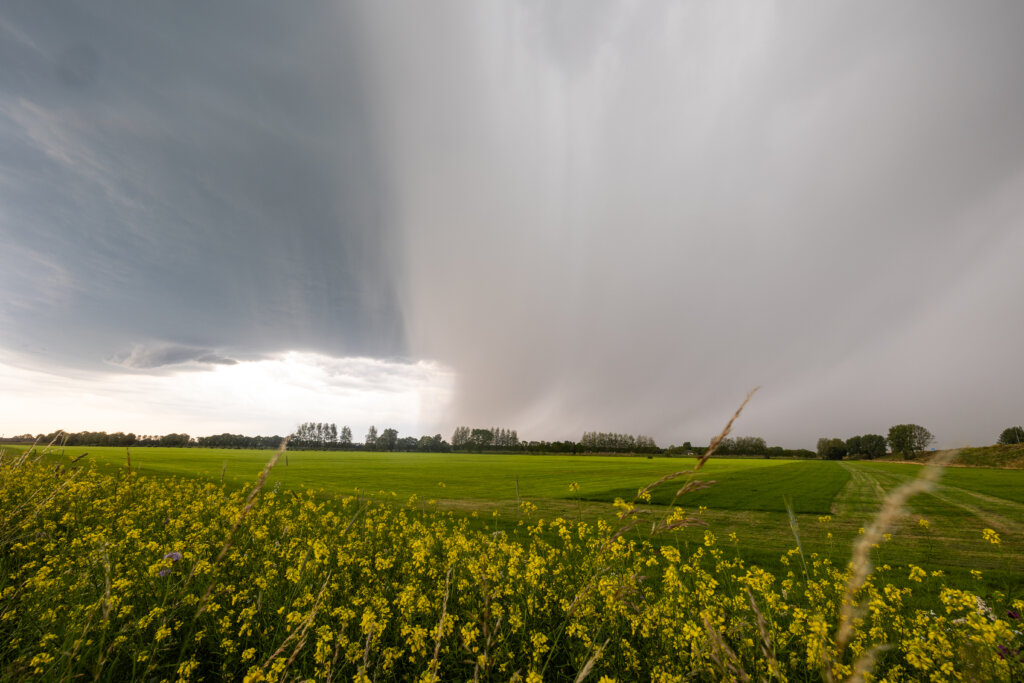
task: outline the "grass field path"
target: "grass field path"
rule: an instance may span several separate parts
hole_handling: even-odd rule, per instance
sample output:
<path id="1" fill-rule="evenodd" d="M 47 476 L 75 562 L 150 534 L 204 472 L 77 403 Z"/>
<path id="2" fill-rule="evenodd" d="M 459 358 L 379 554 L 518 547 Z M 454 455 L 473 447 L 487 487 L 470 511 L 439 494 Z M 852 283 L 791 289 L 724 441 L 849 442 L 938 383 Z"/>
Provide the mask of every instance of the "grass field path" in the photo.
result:
<path id="1" fill-rule="evenodd" d="M 1024 504 L 984 494 L 940 481 L 933 491 L 909 502 L 911 507 L 922 513 L 934 513 L 937 506 L 930 498 L 969 514 L 996 529 L 1012 533 L 1020 533 L 1024 529 L 1024 525 L 1009 518 L 1007 514 L 1024 520 Z M 895 472 L 891 469 L 883 469 L 850 462 L 841 462 L 840 465 L 850 473 L 850 481 L 836 497 L 832 506 L 831 514 L 843 517 L 869 515 L 879 510 L 887 493 L 896 486 L 917 477 L 921 473 L 917 466 L 906 466 L 906 472 Z"/>
<path id="2" fill-rule="evenodd" d="M 1024 524 L 1016 520 L 1024 519 L 1024 505 L 1004 499 L 986 495 L 956 486 L 940 484 L 930 495 L 945 504 L 953 506 L 978 518 L 987 526 L 1005 534 L 1013 534 L 1024 537 Z"/>
<path id="3" fill-rule="evenodd" d="M 850 479 L 844 488 L 838 493 L 833 501 L 830 512 L 834 516 L 840 518 L 860 518 L 874 514 L 878 511 L 885 497 L 887 490 L 900 481 L 896 476 L 876 470 L 869 470 L 841 460 L 838 464 L 850 473 Z"/>

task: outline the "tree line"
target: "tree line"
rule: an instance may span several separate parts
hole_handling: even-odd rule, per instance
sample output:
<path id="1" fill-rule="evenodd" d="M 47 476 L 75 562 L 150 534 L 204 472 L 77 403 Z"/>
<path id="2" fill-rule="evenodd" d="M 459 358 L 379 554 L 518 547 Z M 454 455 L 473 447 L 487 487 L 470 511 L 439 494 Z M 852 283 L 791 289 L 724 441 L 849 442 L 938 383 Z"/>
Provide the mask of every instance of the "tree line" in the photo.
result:
<path id="1" fill-rule="evenodd" d="M 636 435 L 602 432 L 584 432 L 578 444 L 580 452 L 643 453 L 660 453 L 663 451 L 657 445 L 653 438 L 643 435 Z"/>
<path id="2" fill-rule="evenodd" d="M 820 438 L 817 443 L 817 453 L 820 458 L 830 460 L 839 460 L 845 458 L 859 458 L 872 459 L 884 456 L 888 452 L 901 455 L 905 458 L 911 457 L 914 453 L 925 450 L 934 440 L 934 435 L 924 427 L 914 424 L 901 424 L 890 427 L 887 438 L 877 434 L 866 434 L 851 437 L 845 440 L 837 438 Z"/>
<path id="3" fill-rule="evenodd" d="M 579 441 L 522 441 L 516 429 L 456 427 L 449 444 L 440 434 L 401 437 L 396 429 L 370 427 L 362 443 L 355 442 L 350 426 L 327 422 L 304 422 L 290 435 L 289 450 L 347 450 L 415 452 L 507 452 L 580 454 L 593 453 L 628 453 L 677 456 L 696 455 L 706 450 L 706 446 L 695 446 L 689 442 L 661 449 L 650 436 L 591 431 L 584 432 Z M 926 449 L 934 440 L 934 435 L 924 427 L 914 424 L 901 424 L 890 427 L 888 435 L 864 434 L 842 439 L 825 437 L 818 439 L 816 451 L 769 446 L 761 436 L 742 436 L 722 439 L 717 454 L 786 458 L 818 458 L 832 460 L 847 458 L 875 459 L 890 452 L 908 457 Z M 66 446 L 161 447 L 191 447 L 249 449 L 276 449 L 284 438 L 280 436 L 251 436 L 227 433 L 197 437 L 182 432 L 159 435 L 138 435 L 134 433 L 94 431 L 68 432 L 59 430 L 46 434 L 24 434 L 7 438 L 0 438 L 0 442 L 19 443 L 27 442 L 54 443 Z M 1008 427 L 1000 433 L 997 443 L 1004 445 L 1024 445 L 1024 426 Z"/>
<path id="4" fill-rule="evenodd" d="M 282 441 L 282 436 L 247 436 L 239 434 L 224 434 L 199 437 L 193 437 L 186 433 L 173 433 L 162 435 L 138 435 L 134 433 L 94 431 L 68 432 L 59 430 L 46 434 L 25 434 L 12 437 L 1 441 L 22 443 L 26 442 L 51 443 L 67 446 L 150 447 L 197 447 L 253 449 L 276 449 Z"/>
<path id="5" fill-rule="evenodd" d="M 452 449 L 440 434 L 431 435 L 400 437 L 398 430 L 388 427 L 378 432 L 376 425 L 371 425 L 362 443 L 354 442 L 352 431 L 348 425 L 343 425 L 339 430 L 336 423 L 306 422 L 299 425 L 289 441 L 289 448 L 293 450 L 350 450 L 400 452 L 448 452 Z"/>
<path id="6" fill-rule="evenodd" d="M 517 431 L 513 429 L 509 429 L 493 427 L 489 428 L 471 428 L 467 426 L 458 426 L 453 433 L 451 443 L 452 450 L 479 452 L 501 450 L 520 450 L 520 443 Z"/>

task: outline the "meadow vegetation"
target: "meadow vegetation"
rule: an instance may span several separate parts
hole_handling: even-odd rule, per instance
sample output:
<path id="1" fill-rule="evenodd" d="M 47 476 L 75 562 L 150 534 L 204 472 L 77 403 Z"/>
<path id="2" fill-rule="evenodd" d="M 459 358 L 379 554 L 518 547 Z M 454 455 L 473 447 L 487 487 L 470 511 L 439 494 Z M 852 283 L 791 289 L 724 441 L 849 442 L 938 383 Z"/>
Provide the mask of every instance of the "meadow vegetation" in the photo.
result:
<path id="1" fill-rule="evenodd" d="M 1020 584 L 1015 575 L 1021 540 L 1017 494 L 965 469 L 948 470 L 942 482 L 876 519 L 876 512 L 926 468 L 911 464 L 709 461 L 698 475 L 661 476 L 678 461 L 522 457 L 536 466 L 497 458 L 493 470 L 453 466 L 419 469 L 392 467 L 387 478 L 353 453 L 334 465 L 349 483 L 330 488 L 314 455 L 280 454 L 275 467 L 262 473 L 208 453 L 205 464 L 180 462 L 181 473 L 140 452 L 114 466 L 103 454 L 6 452 L 0 460 L 0 670 L 5 678 L 121 680 L 637 680 L 833 680 L 864 675 L 872 679 L 1012 680 L 1023 675 Z M 824 493 L 812 492 L 809 513 L 753 488 L 809 487 L 820 479 Z M 963 566 L 948 567 L 951 543 L 961 550 Z M 860 559 L 850 564 L 851 546 L 860 543 Z M 373 481 L 378 485 L 354 491 L 351 483 Z M 750 486 L 747 497 L 728 490 Z"/>

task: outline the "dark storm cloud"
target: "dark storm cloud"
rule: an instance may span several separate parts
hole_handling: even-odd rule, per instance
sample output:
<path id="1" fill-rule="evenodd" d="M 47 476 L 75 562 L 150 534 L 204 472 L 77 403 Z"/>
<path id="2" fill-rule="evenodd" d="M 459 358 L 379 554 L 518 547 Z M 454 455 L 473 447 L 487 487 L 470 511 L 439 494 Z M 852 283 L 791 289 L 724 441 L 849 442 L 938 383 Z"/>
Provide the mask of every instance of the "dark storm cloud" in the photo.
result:
<path id="1" fill-rule="evenodd" d="M 752 385 L 765 385 L 738 428 L 788 445 L 811 446 L 817 437 L 883 431 L 896 422 L 924 423 L 947 445 L 991 441 L 1003 426 L 1020 423 L 1024 398 L 1018 360 L 1024 337 L 1021 306 L 1024 203 L 1023 5 L 1016 3 L 619 3 L 575 2 L 278 4 L 128 5 L 14 2 L 0 10 L 0 234 L 7 251 L 0 346 L 83 367 L 175 348 L 241 360 L 283 350 L 437 360 L 457 372 L 457 396 L 449 422 L 514 425 L 524 435 L 566 438 L 588 429 L 650 433 L 663 443 L 709 439 Z"/>
<path id="2" fill-rule="evenodd" d="M 384 199 L 373 149 L 374 129 L 365 112 L 354 27 L 335 3 L 313 3 L 297 12 L 272 2 L 158 7 L 104 3 L 6 3 L 0 17 L 0 234 L 8 250 L 1 343 L 11 348 L 45 349 L 49 361 L 94 367 L 134 343 L 224 348 L 247 353 L 306 347 L 336 354 L 389 354 L 403 351 L 402 324 L 393 291 Z M 44 332 L 56 325 L 75 332 L 57 338 Z"/>

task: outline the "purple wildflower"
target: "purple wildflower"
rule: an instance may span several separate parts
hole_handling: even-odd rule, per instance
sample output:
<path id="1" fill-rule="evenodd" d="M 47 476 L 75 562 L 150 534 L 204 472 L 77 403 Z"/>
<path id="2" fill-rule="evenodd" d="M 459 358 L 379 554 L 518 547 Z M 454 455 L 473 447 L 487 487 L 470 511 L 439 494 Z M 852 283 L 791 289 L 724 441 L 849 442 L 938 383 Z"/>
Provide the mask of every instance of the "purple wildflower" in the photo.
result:
<path id="1" fill-rule="evenodd" d="M 177 551 L 173 551 L 165 554 L 163 559 L 167 560 L 171 560 L 171 563 L 180 561 L 183 557 L 181 553 Z M 168 576 L 171 572 L 171 568 L 165 568 L 158 571 L 158 576 L 162 578 Z"/>
<path id="2" fill-rule="evenodd" d="M 1006 613 L 1008 617 L 1015 620 L 1019 620 L 1021 618 L 1020 614 L 1016 611 L 1014 610 L 1010 610 Z"/>

